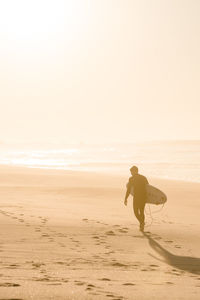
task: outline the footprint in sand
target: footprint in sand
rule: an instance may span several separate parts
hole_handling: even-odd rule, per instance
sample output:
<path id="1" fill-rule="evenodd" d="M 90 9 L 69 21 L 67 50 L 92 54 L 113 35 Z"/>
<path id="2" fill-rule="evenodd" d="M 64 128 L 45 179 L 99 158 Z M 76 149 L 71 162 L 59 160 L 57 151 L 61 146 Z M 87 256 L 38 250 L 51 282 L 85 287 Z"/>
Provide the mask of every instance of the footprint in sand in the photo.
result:
<path id="1" fill-rule="evenodd" d="M 91 289 L 95 288 L 95 286 L 91 284 L 87 284 L 86 290 L 93 290 Z"/>
<path id="2" fill-rule="evenodd" d="M 55 264 L 59 264 L 62 265 L 66 263 L 61 261 L 60 261 L 56 261 L 58 262 L 55 262 Z"/>
<path id="3" fill-rule="evenodd" d="M 122 285 L 129 286 L 135 286 L 135 284 L 133 283 L 125 283 Z"/>
<path id="4" fill-rule="evenodd" d="M 87 286 L 93 288 L 96 286 L 92 284 L 88 284 Z"/>
<path id="5" fill-rule="evenodd" d="M 18 287 L 21 285 L 16 283 L 11 283 L 5 282 L 7 283 L 0 283 L 0 287 Z"/>
<path id="6" fill-rule="evenodd" d="M 102 278 L 98 280 L 105 281 L 112 281 L 108 278 Z"/>
<path id="7" fill-rule="evenodd" d="M 158 267 L 160 266 L 153 264 L 148 265 L 151 267 Z"/>
<path id="8" fill-rule="evenodd" d="M 43 263 L 38 263 L 40 262 L 36 263 L 32 263 L 32 266 L 35 268 L 40 268 L 41 266 L 45 266 L 45 264 Z"/>
<path id="9" fill-rule="evenodd" d="M 104 295 L 109 298 L 112 298 L 112 300 L 121 300 L 126 299 L 124 297 L 115 295 L 107 291 L 108 292 L 103 292 L 107 295 Z"/>
<path id="10" fill-rule="evenodd" d="M 128 265 L 122 263 L 116 262 L 115 262 L 111 264 L 111 266 L 120 267 L 128 267 Z"/>
<path id="11" fill-rule="evenodd" d="M 87 284 L 85 282 L 79 281 L 75 281 L 75 285 L 81 286 Z"/>
<path id="12" fill-rule="evenodd" d="M 50 237 L 47 233 L 44 233 L 44 235 L 43 233 L 41 237 Z"/>
<path id="13" fill-rule="evenodd" d="M 18 265 L 16 264 L 12 264 L 7 267 L 9 269 L 17 269 Z"/>
<path id="14" fill-rule="evenodd" d="M 94 236 L 91 238 L 95 239 L 99 239 L 99 236 Z"/>
<path id="15" fill-rule="evenodd" d="M 18 298 L 0 298 L 0 300 L 22 300 L 24 299 Z"/>
<path id="16" fill-rule="evenodd" d="M 48 220 L 49 219 L 44 218 L 40 219 L 42 220 L 42 223 L 46 223 Z"/>
<path id="17" fill-rule="evenodd" d="M 108 235 L 113 236 L 117 235 L 112 231 L 107 231 L 105 234 Z"/>
<path id="18" fill-rule="evenodd" d="M 35 281 L 40 281 L 45 282 L 50 280 L 50 278 L 46 277 L 42 277 L 44 278 L 36 278 Z"/>

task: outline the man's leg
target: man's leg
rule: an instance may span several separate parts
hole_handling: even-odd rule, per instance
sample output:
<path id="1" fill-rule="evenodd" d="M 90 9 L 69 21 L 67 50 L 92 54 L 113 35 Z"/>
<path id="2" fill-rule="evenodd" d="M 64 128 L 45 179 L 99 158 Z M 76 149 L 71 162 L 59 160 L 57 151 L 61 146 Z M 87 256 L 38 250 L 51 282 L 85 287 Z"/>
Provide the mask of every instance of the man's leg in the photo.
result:
<path id="1" fill-rule="evenodd" d="M 134 199 L 133 202 L 133 210 L 136 217 L 141 224 L 141 219 L 140 215 L 139 210 L 140 209 L 138 204 Z"/>
<path id="2" fill-rule="evenodd" d="M 140 215 L 140 219 L 142 224 L 144 224 L 145 218 L 144 211 L 145 207 L 145 203 L 141 203 L 139 207 Z"/>

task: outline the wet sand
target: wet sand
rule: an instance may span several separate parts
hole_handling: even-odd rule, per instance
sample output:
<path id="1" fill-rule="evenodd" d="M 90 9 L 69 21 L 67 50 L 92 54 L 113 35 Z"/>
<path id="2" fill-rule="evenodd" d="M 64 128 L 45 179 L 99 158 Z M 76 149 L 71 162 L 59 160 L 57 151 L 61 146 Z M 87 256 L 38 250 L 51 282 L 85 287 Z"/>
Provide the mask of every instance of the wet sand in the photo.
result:
<path id="1" fill-rule="evenodd" d="M 146 205 L 146 225 L 144 234 L 139 231 L 137 221 L 133 215 L 131 196 L 126 208 L 123 204 L 127 177 L 93 173 L 32 169 L 0 166 L 0 225 L 1 229 L 0 238 L 0 299 L 98 299 L 110 299 L 114 300 L 131 299 L 199 299 L 200 293 L 200 241 L 199 237 L 200 221 L 199 214 L 200 184 L 147 178 L 150 183 L 163 190 L 168 195 L 168 201 L 164 207 Z"/>

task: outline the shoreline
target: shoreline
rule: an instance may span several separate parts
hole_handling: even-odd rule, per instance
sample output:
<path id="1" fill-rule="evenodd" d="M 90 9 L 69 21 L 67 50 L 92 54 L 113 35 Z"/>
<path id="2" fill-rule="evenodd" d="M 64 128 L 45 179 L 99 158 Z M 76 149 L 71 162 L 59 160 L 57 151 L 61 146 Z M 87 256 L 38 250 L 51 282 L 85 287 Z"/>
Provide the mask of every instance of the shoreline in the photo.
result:
<path id="1" fill-rule="evenodd" d="M 131 176 L 128 169 L 127 170 L 127 176 L 126 174 L 122 172 L 117 174 L 113 171 L 114 172 L 110 172 L 95 170 L 78 170 L 70 169 L 42 167 L 36 167 L 22 166 L 16 165 L 0 164 L 0 169 L 3 170 L 10 170 L 15 171 L 15 169 L 20 172 L 24 171 L 32 170 L 36 172 L 46 173 L 53 173 L 59 175 L 59 173 L 62 174 L 72 173 L 75 174 L 85 174 L 85 173 L 89 175 L 93 174 L 97 174 L 102 176 L 111 177 L 125 178 L 126 177 L 127 179 Z M 144 175 L 151 180 L 156 181 L 162 181 L 177 182 L 188 184 L 186 183 L 196 184 L 200 184 L 200 181 L 186 180 L 174 178 L 151 176 L 145 175 L 145 172 L 140 174 Z"/>

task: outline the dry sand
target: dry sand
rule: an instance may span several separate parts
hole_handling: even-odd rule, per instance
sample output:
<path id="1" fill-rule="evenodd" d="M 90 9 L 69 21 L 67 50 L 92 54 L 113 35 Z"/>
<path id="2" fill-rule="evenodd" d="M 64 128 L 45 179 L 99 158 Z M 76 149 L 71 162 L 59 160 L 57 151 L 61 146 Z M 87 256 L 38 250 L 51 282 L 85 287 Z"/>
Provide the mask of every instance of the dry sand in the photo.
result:
<path id="1" fill-rule="evenodd" d="M 149 179 L 150 183 L 165 191 L 168 197 L 168 202 L 160 212 L 161 206 L 151 206 L 152 221 L 148 205 L 146 209 L 147 214 L 146 221 L 147 225 L 144 234 L 138 230 L 138 224 L 132 212 L 132 199 L 129 197 L 128 208 L 123 205 L 125 191 L 124 187 L 127 180 L 125 177 L 77 172 L 30 169 L 1 166 L 0 171 L 0 252 L 1 256 L 0 265 L 0 300 L 5 299 L 108 299 L 116 300 L 129 299 L 200 299 L 200 242 L 199 233 L 200 225 L 199 208 L 200 184 L 153 179 Z"/>

